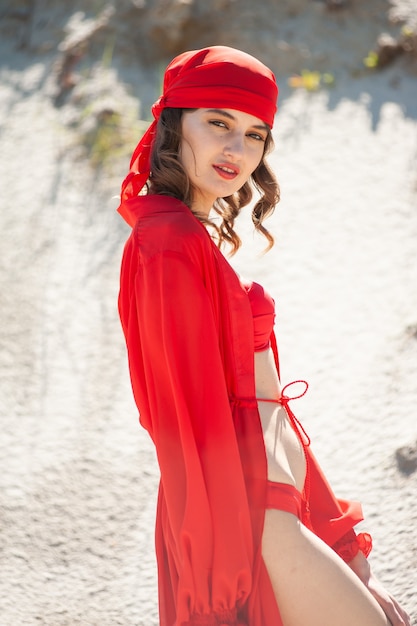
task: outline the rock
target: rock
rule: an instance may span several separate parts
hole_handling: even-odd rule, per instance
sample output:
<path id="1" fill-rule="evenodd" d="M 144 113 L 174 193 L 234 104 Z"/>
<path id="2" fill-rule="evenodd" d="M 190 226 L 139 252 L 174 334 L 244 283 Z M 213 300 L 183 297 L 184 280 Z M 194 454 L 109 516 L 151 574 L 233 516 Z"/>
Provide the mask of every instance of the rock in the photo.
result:
<path id="1" fill-rule="evenodd" d="M 331 11 L 334 10 L 344 9 L 348 8 L 350 3 L 349 0 L 326 0 L 325 5 L 326 3 L 326 8 Z"/>
<path id="2" fill-rule="evenodd" d="M 412 338 L 417 339 L 417 323 L 413 324 L 409 324 L 406 328 L 405 330 L 407 335 L 408 336 Z"/>
<path id="3" fill-rule="evenodd" d="M 194 0 L 168 0 L 156 3 L 149 13 L 147 18 L 148 28 L 148 36 L 156 45 L 159 50 L 169 54 L 175 54 L 179 47 L 183 46 L 184 33 L 192 20 L 194 4 Z"/>
<path id="4" fill-rule="evenodd" d="M 384 33 L 379 36 L 377 43 L 378 67 L 381 68 L 385 67 L 392 63 L 403 51 L 401 44 L 397 40 L 387 33 Z"/>
<path id="5" fill-rule="evenodd" d="M 417 441 L 414 445 L 410 445 L 401 447 L 396 450 L 395 454 L 398 467 L 400 471 L 404 474 L 410 474 L 414 472 L 417 468 Z"/>

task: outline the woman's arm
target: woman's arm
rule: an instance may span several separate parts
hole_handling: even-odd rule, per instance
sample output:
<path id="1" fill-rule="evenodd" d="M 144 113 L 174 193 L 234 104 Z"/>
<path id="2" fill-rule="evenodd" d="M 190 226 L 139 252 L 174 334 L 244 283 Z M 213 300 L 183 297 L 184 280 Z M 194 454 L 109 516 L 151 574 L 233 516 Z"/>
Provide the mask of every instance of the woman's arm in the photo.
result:
<path id="1" fill-rule="evenodd" d="M 373 574 L 369 562 L 362 552 L 359 551 L 353 559 L 348 564 L 369 590 L 378 603 L 384 611 L 393 626 L 411 626 L 411 618 L 407 613 L 398 603 L 386 590 L 381 583 Z"/>
<path id="2" fill-rule="evenodd" d="M 371 593 L 383 610 L 393 626 L 411 626 L 410 618 L 393 597 L 388 593 L 380 582 L 373 574 L 367 558 L 372 546 L 371 538 L 365 532 L 356 537 L 352 527 L 362 519 L 362 511 L 359 503 L 339 500 L 335 497 L 316 460 L 309 450 L 309 460 L 312 477 L 310 488 L 310 498 L 311 516 L 314 531 L 344 559 Z"/>
<path id="3" fill-rule="evenodd" d="M 367 557 L 373 544 L 365 533 L 356 537 L 353 526 L 362 520 L 362 510 L 359 503 L 342 500 L 336 498 L 319 465 L 308 448 L 309 464 L 311 476 L 310 491 L 310 511 L 313 531 L 319 536 L 341 556 L 369 590 L 383 610 L 393 626 L 411 626 L 410 618 L 372 573 Z"/>
<path id="4" fill-rule="evenodd" d="M 124 277 L 132 283 L 130 289 L 124 290 L 122 272 L 121 313 L 128 349 L 133 390 L 141 415 L 141 422 L 148 429 L 155 444 L 161 473 L 162 490 L 167 513 L 166 548 L 172 573 L 171 580 L 177 580 L 175 593 L 178 623 L 194 623 L 201 615 L 217 617 L 236 614 L 236 608 L 244 603 L 251 589 L 253 561 L 252 530 L 243 474 L 227 390 L 214 309 L 198 267 L 186 256 L 174 253 L 159 253 L 143 266 L 138 267 L 134 277 L 130 268 L 125 266 Z"/>

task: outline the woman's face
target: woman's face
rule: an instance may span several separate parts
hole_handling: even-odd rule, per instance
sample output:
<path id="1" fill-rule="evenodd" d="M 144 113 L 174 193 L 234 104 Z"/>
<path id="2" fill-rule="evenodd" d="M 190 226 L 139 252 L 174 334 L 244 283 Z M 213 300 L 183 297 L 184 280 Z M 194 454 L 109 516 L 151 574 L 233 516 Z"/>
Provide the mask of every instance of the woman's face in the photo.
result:
<path id="1" fill-rule="evenodd" d="M 261 161 L 269 129 L 263 121 L 249 114 L 233 109 L 197 109 L 192 111 L 184 111 L 182 119 L 182 137 L 180 145 L 180 159 L 190 179 L 193 189 L 192 209 L 208 216 L 216 198 L 230 196 L 241 188 Z"/>

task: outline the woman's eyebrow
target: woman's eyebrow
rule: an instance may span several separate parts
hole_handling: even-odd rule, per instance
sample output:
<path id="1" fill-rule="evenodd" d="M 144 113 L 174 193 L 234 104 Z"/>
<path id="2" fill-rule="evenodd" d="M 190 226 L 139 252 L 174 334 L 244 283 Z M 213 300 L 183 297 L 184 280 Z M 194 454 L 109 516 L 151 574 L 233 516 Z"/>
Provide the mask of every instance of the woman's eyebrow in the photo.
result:
<path id="1" fill-rule="evenodd" d="M 207 113 L 218 114 L 223 115 L 223 116 L 232 120 L 236 120 L 236 119 L 233 115 L 226 111 L 222 109 L 209 109 L 208 108 Z M 254 124 L 253 127 L 254 128 L 266 131 L 267 132 L 269 131 L 269 127 L 265 124 L 259 125 Z"/>

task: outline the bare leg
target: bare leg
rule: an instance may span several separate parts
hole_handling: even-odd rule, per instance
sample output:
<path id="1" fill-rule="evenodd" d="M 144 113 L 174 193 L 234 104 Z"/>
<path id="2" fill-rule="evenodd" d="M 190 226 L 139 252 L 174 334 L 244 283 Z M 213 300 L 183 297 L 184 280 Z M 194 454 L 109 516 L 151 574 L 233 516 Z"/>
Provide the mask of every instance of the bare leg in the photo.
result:
<path id="1" fill-rule="evenodd" d="M 287 512 L 276 510 L 266 510 L 262 547 L 263 556 L 271 581 L 281 614 L 284 626 L 389 626 L 390 622 L 364 585 L 346 564 L 323 542 L 299 522 L 295 516 Z"/>

